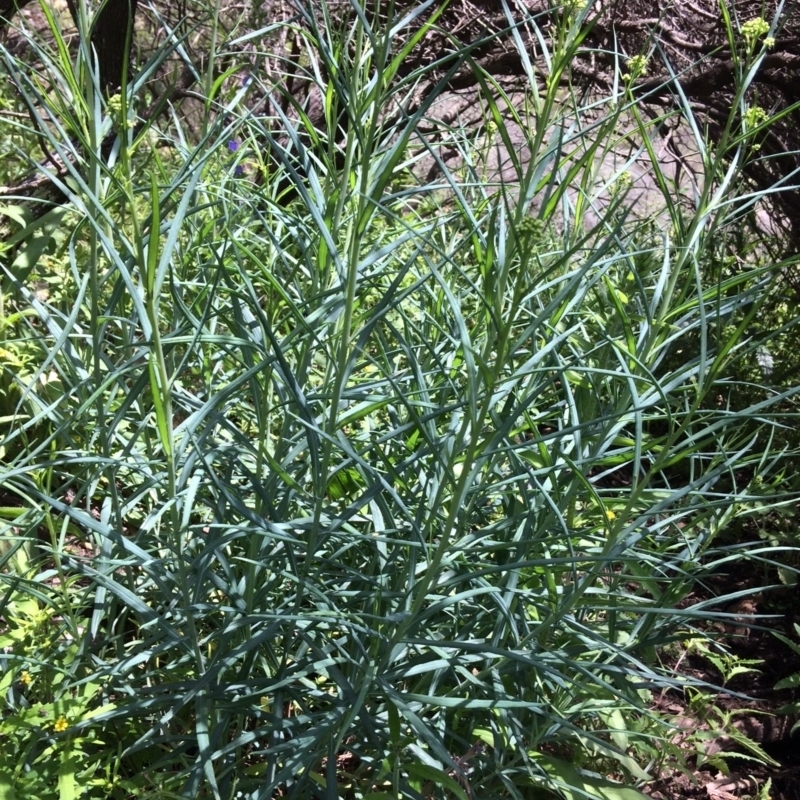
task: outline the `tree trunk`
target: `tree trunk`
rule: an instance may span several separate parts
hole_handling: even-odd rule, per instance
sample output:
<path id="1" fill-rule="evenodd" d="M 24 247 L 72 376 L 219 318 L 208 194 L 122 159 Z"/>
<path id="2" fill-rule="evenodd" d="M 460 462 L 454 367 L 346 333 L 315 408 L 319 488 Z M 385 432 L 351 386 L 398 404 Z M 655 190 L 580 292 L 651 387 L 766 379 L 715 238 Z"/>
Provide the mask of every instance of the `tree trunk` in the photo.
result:
<path id="1" fill-rule="evenodd" d="M 0 0 L 0 29 L 6 26 L 11 19 L 19 10 L 27 5 L 32 1 L 30 0 Z"/>
<path id="2" fill-rule="evenodd" d="M 94 20 L 91 36 L 91 44 L 97 54 L 100 86 L 106 95 L 111 95 L 117 92 L 122 85 L 123 69 L 126 56 L 130 49 L 125 47 L 129 32 L 132 28 L 139 0 L 107 0 Z M 33 0 L 0 0 L 0 29 L 6 27 L 14 15 Z M 77 21 L 75 0 L 67 0 L 73 19 Z"/>
<path id="3" fill-rule="evenodd" d="M 91 42 L 97 54 L 99 66 L 101 88 L 107 96 L 115 94 L 122 87 L 124 63 L 130 51 L 129 32 L 132 28 L 137 8 L 138 0 L 107 0 L 97 17 L 92 30 Z"/>

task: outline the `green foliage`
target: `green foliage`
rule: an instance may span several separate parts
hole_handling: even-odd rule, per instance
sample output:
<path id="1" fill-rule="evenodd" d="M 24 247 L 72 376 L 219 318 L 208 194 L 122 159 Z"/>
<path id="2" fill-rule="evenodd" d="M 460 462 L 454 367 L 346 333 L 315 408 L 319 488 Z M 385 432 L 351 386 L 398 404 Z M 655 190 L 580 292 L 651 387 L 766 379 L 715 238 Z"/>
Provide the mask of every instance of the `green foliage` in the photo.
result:
<path id="1" fill-rule="evenodd" d="M 8 629 L 0 638 L 4 655 L 1 682 L 5 705 L 0 726 L 4 746 L 0 755 L 0 793 L 3 798 L 57 798 L 67 800 L 81 796 L 103 798 L 124 797 L 136 784 L 124 780 L 116 773 L 119 729 L 105 727 L 98 719 L 115 709 L 115 703 L 110 702 L 101 684 L 79 680 L 81 657 L 79 645 L 70 633 L 68 621 L 58 617 L 57 596 L 49 594 L 43 586 L 32 592 L 21 591 L 6 598 L 4 614 Z"/>
<path id="2" fill-rule="evenodd" d="M 461 50 L 447 68 L 475 70 L 486 120 L 505 143 L 516 180 L 495 186 L 471 131 L 452 125 L 430 148 L 442 178 L 428 181 L 416 175 L 420 129 L 438 96 L 433 92 L 412 113 L 394 114 L 436 64 L 405 75 L 402 60 L 436 22 L 421 8 L 372 28 L 363 9 L 347 32 L 310 8 L 293 32 L 323 103 L 326 129 L 317 130 L 299 104 L 269 120 L 253 111 L 273 85 L 206 76 L 203 131 L 192 131 L 181 117 L 130 126 L 145 78 L 110 103 L 97 94 L 88 47 L 71 52 L 52 17 L 52 47 L 33 40 L 39 69 L 4 54 L 21 98 L 59 123 L 14 129 L 69 158 L 68 215 L 37 223 L 17 214 L 19 255 L 4 270 L 2 417 L 9 433 L 0 474 L 5 499 L 0 519 L 11 544 L 2 559 L 5 716 L 1 728 L 23 757 L 0 767 L 8 792 L 32 798 L 57 784 L 60 796 L 247 797 L 582 797 L 632 800 L 642 795 L 628 784 L 648 780 L 653 740 L 673 734 L 651 709 L 653 690 L 675 685 L 654 657 L 659 648 L 694 630 L 702 609 L 679 609 L 705 564 L 730 557 L 717 537 L 741 515 L 785 506 L 792 451 L 778 444 L 798 389 L 736 378 L 768 340 L 796 330 L 795 315 L 756 340 L 747 333 L 764 314 L 775 276 L 794 265 L 754 257 L 728 270 L 738 242 L 737 173 L 755 133 L 749 122 L 709 147 L 690 107 L 683 107 L 706 170 L 689 206 L 659 167 L 650 130 L 629 85 L 589 108 L 562 88 L 591 12 L 574 6 L 554 36 L 546 81 L 531 69 L 526 114 Z M 599 165 L 630 118 L 649 152 L 662 203 L 650 217 L 637 215 L 628 171 L 603 178 Z M 508 138 L 505 112 L 526 132 L 527 162 Z M 459 152 L 461 164 L 450 169 L 440 152 Z M 744 60 L 755 58 L 757 33 L 747 39 Z M 391 23 L 405 31 L 419 27 L 397 46 Z M 102 143 L 116 129 L 112 158 Z"/>
<path id="3" fill-rule="evenodd" d="M 776 767 L 780 765 L 759 744 L 737 729 L 734 724 L 737 716 L 744 714 L 751 716 L 756 713 L 751 709 L 724 710 L 717 705 L 708 693 L 701 691 L 691 693 L 689 709 L 694 718 L 701 722 L 701 729 L 692 731 L 689 735 L 687 744 L 694 747 L 696 756 L 695 763 L 697 768 L 709 767 L 729 775 L 728 761 L 732 759 L 747 760 Z M 733 749 L 709 748 L 708 744 L 723 737 L 737 746 Z"/>
<path id="4" fill-rule="evenodd" d="M 725 686 L 736 676 L 759 671 L 755 668 L 763 662 L 758 659 L 746 659 L 729 652 L 724 647 L 705 638 L 694 638 L 686 641 L 686 652 L 698 654 L 711 663 L 720 674 L 722 678 L 721 684 Z"/>
<path id="5" fill-rule="evenodd" d="M 775 687 L 776 690 L 795 688 L 800 685 L 800 673 L 794 673 L 778 682 Z M 797 643 L 777 632 L 773 633 L 796 654 L 800 655 L 800 645 Z M 784 714 L 795 714 L 800 713 L 800 703 L 791 703 L 782 707 L 778 712 Z M 794 724 L 791 730 L 792 735 L 800 728 L 800 722 Z M 800 626 L 796 622 L 793 626 L 798 637 L 800 637 Z"/>

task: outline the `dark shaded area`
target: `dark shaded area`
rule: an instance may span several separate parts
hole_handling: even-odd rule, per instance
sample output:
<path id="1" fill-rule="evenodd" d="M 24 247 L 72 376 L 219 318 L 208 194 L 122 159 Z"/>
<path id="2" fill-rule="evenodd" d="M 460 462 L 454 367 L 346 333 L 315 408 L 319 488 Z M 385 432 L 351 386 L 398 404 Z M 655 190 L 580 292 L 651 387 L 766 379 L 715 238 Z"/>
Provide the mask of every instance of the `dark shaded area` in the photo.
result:
<path id="1" fill-rule="evenodd" d="M 91 37 L 92 45 L 97 53 L 101 88 L 108 97 L 118 91 L 123 84 L 124 70 L 130 48 L 130 38 L 139 0 L 107 0 L 94 22 Z"/>
<path id="2" fill-rule="evenodd" d="M 28 5 L 33 0 L 0 0 L 0 25 L 5 26 L 18 11 Z"/>
<path id="3" fill-rule="evenodd" d="M 753 560 L 742 559 L 708 575 L 681 606 L 686 607 L 718 597 L 721 601 L 712 610 L 730 615 L 728 619 L 700 623 L 698 627 L 713 635 L 737 661 L 751 661 L 752 671 L 733 676 L 728 682 L 711 661 L 698 653 L 688 651 L 664 657 L 664 662 L 679 676 L 701 680 L 725 688 L 716 697 L 709 695 L 714 707 L 729 716 L 735 731 L 757 744 L 776 764 L 761 764 L 743 756 L 754 755 L 730 737 L 709 737 L 702 744 L 708 754 L 724 752 L 729 775 L 721 774 L 718 767 L 710 765 L 697 767 L 692 745 L 685 748 L 689 775 L 673 769 L 645 789 L 656 800 L 723 800 L 752 797 L 771 780 L 770 800 L 800 800 L 800 739 L 791 731 L 799 716 L 777 714 L 782 706 L 799 702 L 800 694 L 796 689 L 775 690 L 775 685 L 781 680 L 800 671 L 800 657 L 774 635 L 774 631 L 799 644 L 793 627 L 800 604 L 800 584 L 762 591 L 764 584 L 778 584 L 775 567 Z M 675 690 L 662 694 L 657 704 L 660 711 L 703 729 L 710 727 L 687 692 Z M 750 592 L 732 603 L 727 598 L 742 592 Z M 718 718 L 710 715 L 711 727 Z"/>

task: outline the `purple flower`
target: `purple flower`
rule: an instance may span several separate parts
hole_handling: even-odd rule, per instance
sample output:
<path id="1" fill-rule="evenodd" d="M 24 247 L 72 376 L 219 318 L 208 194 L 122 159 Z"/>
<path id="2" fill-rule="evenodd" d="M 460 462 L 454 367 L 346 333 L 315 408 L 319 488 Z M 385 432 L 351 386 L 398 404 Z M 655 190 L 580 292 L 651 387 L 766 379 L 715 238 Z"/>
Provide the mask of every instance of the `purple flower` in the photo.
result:
<path id="1" fill-rule="evenodd" d="M 234 140 L 230 140 L 227 145 L 229 150 L 234 153 L 238 150 L 240 145 L 238 141 Z"/>
<path id="2" fill-rule="evenodd" d="M 241 165 L 236 165 L 234 171 L 234 177 L 238 178 L 243 176 L 245 173 L 244 167 Z"/>

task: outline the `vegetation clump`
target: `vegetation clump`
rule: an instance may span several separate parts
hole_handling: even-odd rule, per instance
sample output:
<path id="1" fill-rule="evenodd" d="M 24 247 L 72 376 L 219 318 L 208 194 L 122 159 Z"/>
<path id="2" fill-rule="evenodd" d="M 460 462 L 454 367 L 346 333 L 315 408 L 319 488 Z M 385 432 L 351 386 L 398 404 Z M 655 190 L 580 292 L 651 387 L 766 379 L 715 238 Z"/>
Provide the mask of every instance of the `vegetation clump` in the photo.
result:
<path id="1" fill-rule="evenodd" d="M 593 41 L 606 12 L 589 4 L 505 10 L 503 24 L 461 42 L 446 4 L 294 5 L 287 16 L 256 23 L 221 6 L 195 27 L 130 5 L 124 51 L 140 52 L 147 24 L 157 21 L 164 38 L 143 58 L 101 63 L 102 5 L 77 0 L 63 16 L 43 3 L 41 29 L 19 26 L 26 52 L 4 48 L 5 177 L 0 308 L 0 575 L 1 795 L 11 797 L 186 798 L 640 798 L 651 781 L 690 758 L 661 702 L 668 691 L 703 700 L 717 687 L 673 670 L 670 652 L 703 652 L 730 677 L 754 669 L 753 660 L 731 664 L 709 619 L 730 620 L 725 598 L 691 594 L 731 561 L 764 570 L 766 583 L 794 583 L 793 542 L 753 534 L 752 525 L 791 513 L 797 498 L 796 304 L 788 287 L 797 267 L 790 225 L 766 232 L 753 221 L 797 176 L 759 187 L 748 169 L 769 149 L 772 128 L 798 109 L 767 106 L 753 88 L 760 63 L 779 38 L 783 15 L 740 23 L 729 8 L 721 13 L 737 77 L 724 120 L 691 105 L 657 35 L 642 53 L 612 52 Z M 580 89 L 581 64 L 612 57 L 618 70 L 608 91 Z M 497 47 L 525 67 L 511 83 L 486 65 Z M 680 137 L 692 158 L 667 166 L 664 137 Z M 673 104 L 654 117 L 644 86 Z M 754 742 L 746 754 L 766 764 L 772 759 Z M 457 92 L 473 86 L 466 109 Z"/>

